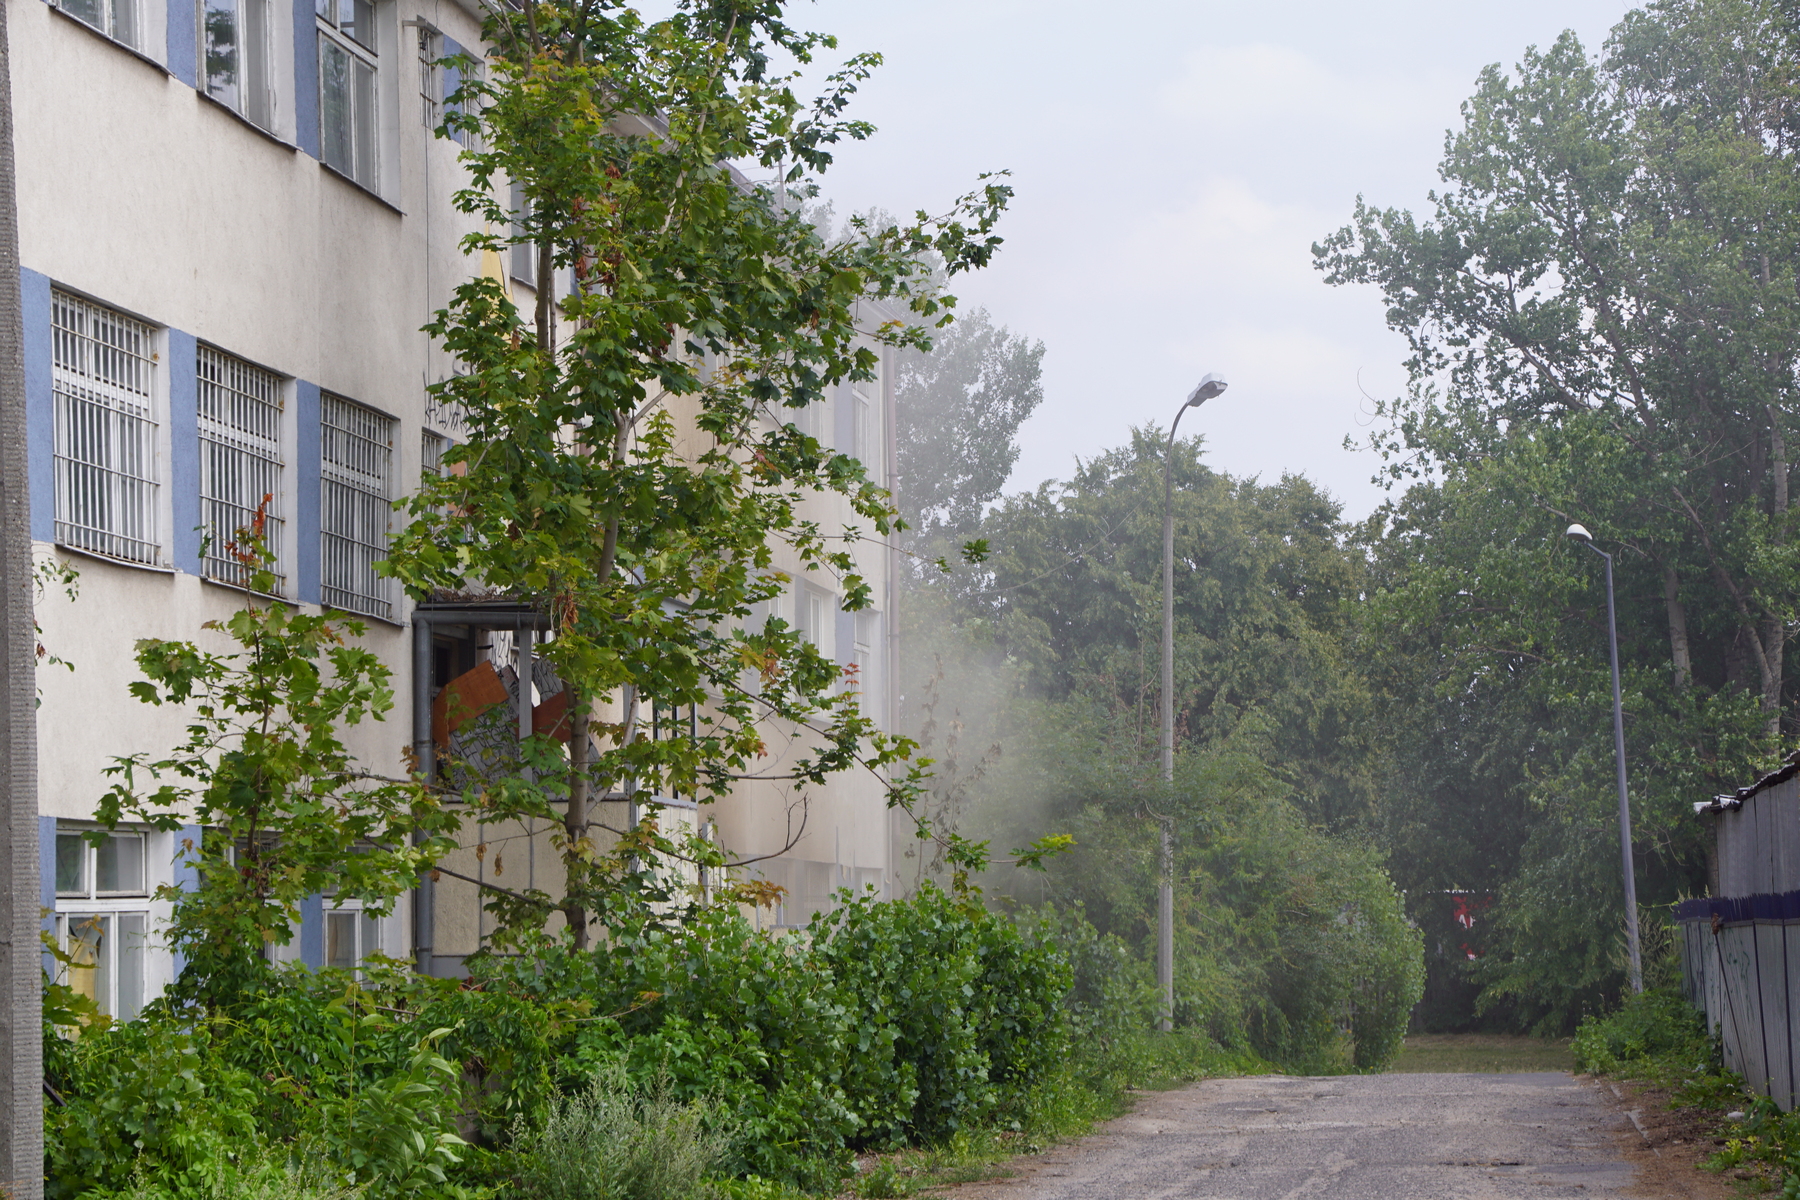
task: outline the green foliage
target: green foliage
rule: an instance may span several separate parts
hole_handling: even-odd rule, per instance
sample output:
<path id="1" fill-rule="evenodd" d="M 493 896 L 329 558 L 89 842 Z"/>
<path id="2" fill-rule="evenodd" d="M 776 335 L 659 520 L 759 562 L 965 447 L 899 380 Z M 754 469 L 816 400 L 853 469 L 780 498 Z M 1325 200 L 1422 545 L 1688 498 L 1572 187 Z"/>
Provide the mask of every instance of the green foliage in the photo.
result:
<path id="1" fill-rule="evenodd" d="M 722 1123 L 715 1106 L 706 1100 L 675 1101 L 665 1078 L 646 1088 L 633 1087 L 620 1070 L 597 1075 L 586 1088 L 555 1099 L 542 1128 L 521 1137 L 520 1191 L 533 1200 L 691 1200 L 708 1192 L 702 1180 L 727 1154 L 735 1133 Z"/>
<path id="2" fill-rule="evenodd" d="M 967 898 L 954 898 L 929 883 L 905 903 L 881 902 L 867 896 L 853 899 L 815 921 L 816 952 L 844 984 L 850 1009 L 859 1015 L 858 1052 L 851 1057 L 852 1094 L 860 1100 L 864 1144 L 886 1147 L 914 1141 L 932 1143 L 999 1115 L 1017 1113 L 1034 1086 L 1046 1077 L 1067 1046 L 1058 1008 L 1071 983 L 1066 964 L 1044 940 L 1027 940 L 1012 923 Z"/>
<path id="3" fill-rule="evenodd" d="M 480 132 L 461 156 L 471 180 L 455 203 L 489 230 L 464 240 L 470 254 L 530 247 L 545 281 L 569 271 L 576 287 L 560 299 L 541 288 L 534 313 L 520 313 L 496 279 L 467 281 L 427 328 L 460 369 L 432 389 L 438 402 L 463 414 L 463 432 L 440 474 L 407 504 L 411 518 L 386 566 L 416 596 L 482 590 L 539 607 L 555 624 L 543 653 L 572 692 L 572 755 L 544 736 L 524 751 L 531 770 L 464 792 L 491 820 L 553 821 L 564 883 L 559 895 L 484 885 L 502 948 L 535 945 L 557 913 L 577 949 L 590 945 L 589 923 L 632 919 L 683 900 L 653 866 L 677 858 L 723 868 L 718 847 L 640 829 L 618 845 L 594 824 L 591 799 L 622 788 L 729 803 L 735 782 L 751 771 L 804 793 L 846 769 L 880 770 L 893 806 L 909 806 L 920 776 L 903 765 L 911 747 L 866 718 L 837 664 L 779 619 L 754 627 L 747 618 L 791 583 L 775 556 L 838 579 L 845 610 L 865 609 L 872 593 L 857 564 L 857 538 L 895 532 L 896 510 L 862 464 L 801 431 L 800 411 L 845 382 L 874 379 L 880 346 L 924 349 L 950 309 L 930 262 L 949 276 L 985 265 L 1001 240 L 993 232 L 1012 190 L 994 176 L 940 214 L 902 223 L 855 220 L 851 236 L 828 242 L 791 198 L 809 196 L 836 143 L 873 132 L 842 112 L 879 57 L 853 56 L 809 110 L 795 95 L 798 72 L 831 38 L 791 28 L 779 3 L 686 5 L 655 22 L 609 0 L 532 1 L 488 10 L 485 70 L 464 72 L 440 133 Z M 804 731 L 805 744 L 778 767 L 762 762 L 766 720 Z M 643 704 L 696 713 L 692 726 L 648 737 L 634 713 Z M 817 496 L 837 497 L 857 525 L 827 530 L 807 512 Z M 592 720 L 597 704 L 618 705 L 618 720 Z M 732 163 L 766 174 L 749 184 Z M 512 212 L 515 188 L 529 207 Z"/>
<path id="4" fill-rule="evenodd" d="M 1790 12 L 1761 0 L 1660 0 L 1627 15 L 1596 59 L 1570 34 L 1483 73 L 1439 169 L 1445 184 L 1424 218 L 1359 202 L 1351 223 L 1314 248 L 1328 283 L 1378 286 L 1392 327 L 1410 340 L 1410 392 L 1387 403 L 1372 442 L 1398 495 L 1364 530 L 1374 565 L 1364 647 L 1393 758 L 1377 828 L 1392 847 L 1400 884 L 1423 901 L 1450 887 L 1495 895 L 1480 1002 L 1493 1021 L 1557 1032 L 1606 1007 L 1623 982 L 1610 950 L 1623 899 L 1605 862 L 1613 797 L 1603 580 L 1595 555 L 1561 537 L 1578 520 L 1613 554 L 1641 896 L 1658 904 L 1705 887 L 1703 835 L 1688 802 L 1742 785 L 1778 760 L 1793 729 L 1790 636 L 1800 586 L 1789 497 L 1800 329 L 1795 270 L 1800 257 L 1800 178 L 1791 149 L 1800 43 Z"/>
<path id="5" fill-rule="evenodd" d="M 1704 1015 L 1674 990 L 1649 989 L 1642 993 L 1628 996 L 1619 1008 L 1604 1016 L 1591 1016 L 1582 1022 L 1570 1047 L 1579 1068 L 1590 1073 L 1629 1074 L 1639 1077 L 1654 1077 L 1669 1070 L 1690 1071 L 1718 1061 L 1718 1050 L 1705 1027 Z"/>
<path id="6" fill-rule="evenodd" d="M 898 498 L 914 544 L 928 546 L 942 538 L 960 538 L 975 532 L 987 504 L 999 495 L 1018 457 L 1017 430 L 1042 402 L 1041 366 L 1044 345 L 995 326 L 986 308 L 977 308 L 933 336 L 930 353 L 911 352 L 900 356 L 895 373 L 897 472 L 908 483 Z"/>
<path id="7" fill-rule="evenodd" d="M 389 671 L 371 651 L 345 641 L 364 632 L 359 622 L 253 605 L 205 627 L 230 637 L 239 650 L 220 656 L 186 641 L 145 640 L 138 645 L 137 662 L 145 677 L 130 688 L 144 704 L 179 705 L 190 715 L 186 741 L 166 758 L 137 754 L 116 759 L 107 772 L 117 780 L 98 806 L 97 817 L 109 827 L 129 818 L 165 831 L 201 826 L 206 833 L 181 845 L 198 878 L 194 886 L 165 886 L 158 895 L 174 904 L 168 940 L 188 961 L 178 993 L 215 1003 L 260 986 L 268 970 L 263 947 L 291 941 L 303 899 L 330 890 L 379 914 L 416 881 L 419 870 L 455 843 L 447 836 L 456 821 L 417 783 L 375 776 L 353 759 L 342 740 L 342 728 L 382 717 L 394 705 Z"/>
<path id="8" fill-rule="evenodd" d="M 297 1186 L 343 1185 L 372 1200 L 421 1196 L 453 1198 L 478 1195 L 453 1180 L 464 1143 L 455 1130 L 463 1105 L 462 1068 L 437 1052 L 448 1031 L 393 1019 L 345 975 L 288 971 L 276 976 L 236 1014 L 204 1018 L 156 1005 L 141 1019 L 87 1032 L 71 1043 L 51 1033 L 45 1041 L 60 1043 L 48 1077 L 61 1102 L 46 1107 L 46 1194 L 72 1198 L 95 1188 L 158 1188 L 179 1200 L 209 1200 L 215 1191 L 266 1174 L 276 1189 L 281 1180 L 269 1164 L 284 1154 L 294 1158 Z"/>

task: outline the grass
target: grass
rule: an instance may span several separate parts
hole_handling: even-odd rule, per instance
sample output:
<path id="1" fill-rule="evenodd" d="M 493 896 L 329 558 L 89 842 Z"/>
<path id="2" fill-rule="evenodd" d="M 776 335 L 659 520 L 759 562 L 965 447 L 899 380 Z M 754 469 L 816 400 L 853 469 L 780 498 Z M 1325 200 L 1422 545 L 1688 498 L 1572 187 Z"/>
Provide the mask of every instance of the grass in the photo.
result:
<path id="1" fill-rule="evenodd" d="M 1398 1073 L 1513 1073 L 1575 1070 L 1575 1062 L 1570 1049 L 1570 1039 L 1545 1039 L 1524 1035 L 1480 1034 L 1417 1034 L 1406 1037 L 1402 1050 L 1389 1070 Z"/>

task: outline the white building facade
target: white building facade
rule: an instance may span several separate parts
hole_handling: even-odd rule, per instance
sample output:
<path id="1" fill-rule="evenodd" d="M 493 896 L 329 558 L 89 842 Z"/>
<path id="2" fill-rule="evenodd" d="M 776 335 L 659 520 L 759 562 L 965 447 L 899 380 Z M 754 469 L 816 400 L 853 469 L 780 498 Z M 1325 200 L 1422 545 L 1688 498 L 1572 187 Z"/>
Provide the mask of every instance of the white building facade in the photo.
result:
<path id="1" fill-rule="evenodd" d="M 180 882 L 180 835 L 125 829 L 97 848 L 82 841 L 116 755 L 165 752 L 182 741 L 183 715 L 130 697 L 140 638 L 208 639 L 201 626 L 242 606 L 241 569 L 225 549 L 233 531 L 262 511 L 284 601 L 356 614 L 370 626 L 365 641 L 392 668 L 401 711 L 350 732 L 350 745 L 370 769 L 397 774 L 415 734 L 410 708 L 445 682 L 430 653 L 443 629 L 416 637 L 411 602 L 375 572 L 397 517 L 392 511 L 459 432 L 425 392 L 453 366 L 419 329 L 480 266 L 458 247 L 470 226 L 450 200 L 467 179 L 456 144 L 433 135 L 456 78 L 437 61 L 479 41 L 479 14 L 455 0 L 10 0 L 34 552 L 79 572 L 73 601 L 52 581 L 37 604 L 44 650 L 72 667 L 40 670 L 40 807 L 46 925 L 84 963 L 75 981 L 115 1015 L 134 1014 L 180 967 L 156 934 L 167 907 L 152 897 L 157 885 Z M 879 779 L 841 779 L 808 802 L 805 835 L 784 859 L 758 868 L 794 893 L 786 923 L 838 884 L 886 883 L 892 849 Z M 799 577 L 784 614 L 843 662 L 862 665 L 872 702 L 889 712 L 891 563 L 877 542 L 862 565 L 884 612 L 843 614 L 831 579 Z M 410 957 L 422 922 L 409 901 L 379 920 L 315 897 L 287 958 L 346 966 L 372 950 Z M 891 382 L 843 387 L 816 417 L 819 433 L 892 480 Z M 728 850 L 763 854 L 781 846 L 793 796 L 759 783 L 710 813 Z M 482 935 L 445 911 L 428 969 L 453 974 Z M 529 255 L 513 255 L 515 296 L 529 303 Z M 836 498 L 819 498 L 819 520 L 837 519 Z"/>

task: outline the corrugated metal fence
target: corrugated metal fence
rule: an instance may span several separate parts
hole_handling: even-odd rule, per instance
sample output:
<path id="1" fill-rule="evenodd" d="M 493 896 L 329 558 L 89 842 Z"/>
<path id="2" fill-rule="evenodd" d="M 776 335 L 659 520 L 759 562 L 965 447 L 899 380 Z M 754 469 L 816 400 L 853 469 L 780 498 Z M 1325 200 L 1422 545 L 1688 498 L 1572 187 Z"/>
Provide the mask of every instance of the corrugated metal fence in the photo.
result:
<path id="1" fill-rule="evenodd" d="M 1706 1012 L 1710 1029 L 1722 1039 L 1725 1063 L 1786 1111 L 1795 1109 L 1800 1075 L 1795 1036 L 1800 1029 L 1800 777 L 1800 763 L 1793 762 L 1737 793 L 1695 806 L 1697 813 L 1713 813 L 1718 853 L 1718 896 L 1682 902 L 1674 911 L 1681 935 L 1683 979 L 1689 1001 Z"/>

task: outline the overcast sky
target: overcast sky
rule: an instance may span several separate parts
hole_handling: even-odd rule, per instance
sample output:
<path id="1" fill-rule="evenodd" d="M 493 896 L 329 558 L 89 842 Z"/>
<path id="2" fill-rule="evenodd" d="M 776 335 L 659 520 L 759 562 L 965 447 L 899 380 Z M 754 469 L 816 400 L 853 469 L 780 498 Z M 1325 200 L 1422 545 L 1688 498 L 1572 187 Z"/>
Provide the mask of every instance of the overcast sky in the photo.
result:
<path id="1" fill-rule="evenodd" d="M 1231 4 L 1128 0 L 1082 5 L 1010 0 L 801 0 L 790 12 L 798 24 L 840 35 L 842 52 L 878 49 L 887 60 L 851 110 L 881 127 L 873 140 L 844 150 L 823 182 L 839 216 L 869 208 L 939 210 L 985 170 L 1011 169 L 1017 194 L 995 265 L 955 286 L 964 306 L 986 305 L 998 322 L 1045 342 L 1045 403 L 1022 432 L 1022 453 L 1009 491 L 1068 476 L 1076 458 L 1123 442 L 1132 424 L 1166 424 L 1201 373 L 1219 371 L 1230 391 L 1182 423 L 1207 437 L 1213 466 L 1273 482 L 1285 469 L 1311 475 L 1360 517 L 1381 500 L 1370 457 L 1340 448 L 1369 419 L 1363 392 L 1388 397 L 1403 389 L 1404 342 L 1387 331 L 1375 292 L 1326 288 L 1311 265 L 1310 244 L 1347 222 L 1356 196 L 1421 212 L 1449 129 L 1481 68 L 1574 29 L 1591 52 L 1630 5 L 1612 0 L 1529 0 L 1476 4 L 1445 0 Z"/>

